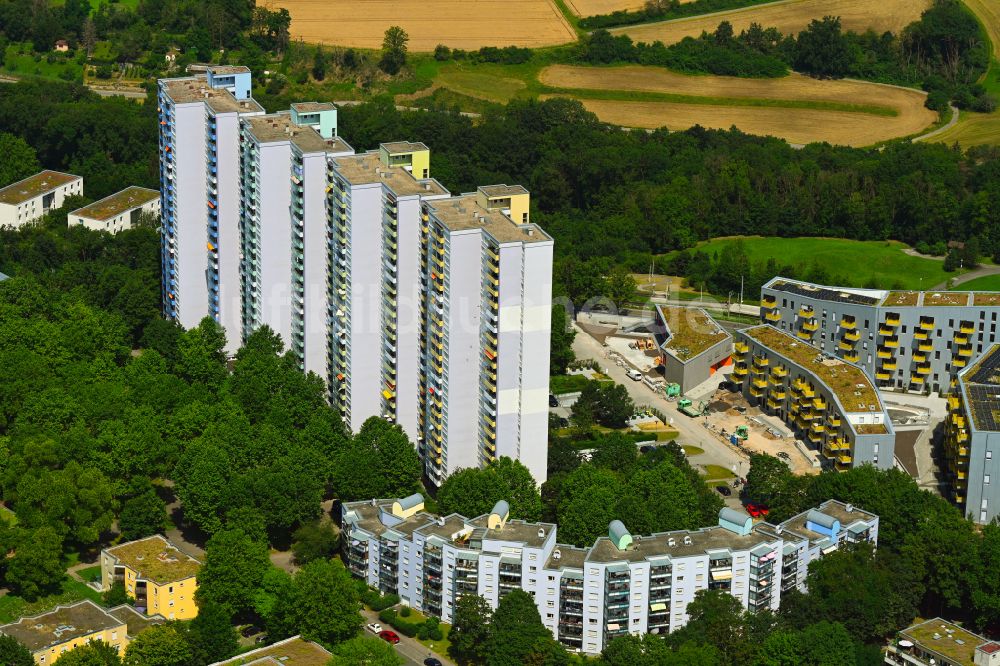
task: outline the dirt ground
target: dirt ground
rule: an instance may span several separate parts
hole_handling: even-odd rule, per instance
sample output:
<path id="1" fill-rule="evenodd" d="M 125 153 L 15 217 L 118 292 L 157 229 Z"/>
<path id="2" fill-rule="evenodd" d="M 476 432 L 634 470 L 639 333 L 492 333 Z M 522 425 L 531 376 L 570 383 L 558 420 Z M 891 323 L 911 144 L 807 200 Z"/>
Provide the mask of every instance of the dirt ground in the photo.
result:
<path id="1" fill-rule="evenodd" d="M 795 474 L 818 474 L 820 469 L 813 466 L 811 459 L 801 453 L 794 443 L 794 439 L 775 437 L 766 427 L 754 422 L 751 417 L 762 415 L 761 410 L 749 407 L 747 402 L 740 394 L 721 389 L 708 401 L 712 408 L 711 413 L 703 419 L 708 425 L 708 429 L 721 438 L 724 432 L 728 441 L 728 436 L 736 431 L 737 426 L 744 425 L 749 426 L 749 437 L 742 445 L 748 453 L 758 452 L 780 457 L 779 454 L 788 454 L 786 460 Z M 719 404 L 728 405 L 729 409 L 721 410 Z M 737 407 L 745 408 L 745 413 L 738 412 Z"/>
<path id="2" fill-rule="evenodd" d="M 567 0 L 567 4 L 572 12 L 581 17 L 587 17 L 606 14 L 621 10 L 634 11 L 644 8 L 645 0 Z M 681 4 L 691 2 L 694 0 L 680 0 Z"/>
<path id="3" fill-rule="evenodd" d="M 280 4 L 292 15 L 291 36 L 308 42 L 359 48 L 380 48 L 385 30 L 394 24 L 402 27 L 409 35 L 409 50 L 417 52 L 432 52 L 437 44 L 444 44 L 452 48 L 477 49 L 483 46 L 506 46 L 539 47 L 566 43 L 574 40 L 576 35 L 551 0 L 477 0 L 459 3 L 440 0 L 286 0 Z"/>
<path id="4" fill-rule="evenodd" d="M 712 33 L 722 21 L 729 21 L 737 34 L 756 22 L 765 28 L 775 27 L 784 34 L 797 34 L 808 26 L 811 20 L 831 15 L 840 17 L 842 29 L 862 33 L 871 27 L 877 34 L 887 31 L 898 32 L 908 24 L 919 19 L 921 13 L 931 5 L 930 0 L 884 0 L 877 2 L 870 0 L 789 0 L 761 6 L 755 6 L 704 16 L 626 27 L 611 32 L 628 34 L 633 40 L 651 43 L 658 40 L 670 45 L 687 36 L 697 37 L 704 31 Z"/>

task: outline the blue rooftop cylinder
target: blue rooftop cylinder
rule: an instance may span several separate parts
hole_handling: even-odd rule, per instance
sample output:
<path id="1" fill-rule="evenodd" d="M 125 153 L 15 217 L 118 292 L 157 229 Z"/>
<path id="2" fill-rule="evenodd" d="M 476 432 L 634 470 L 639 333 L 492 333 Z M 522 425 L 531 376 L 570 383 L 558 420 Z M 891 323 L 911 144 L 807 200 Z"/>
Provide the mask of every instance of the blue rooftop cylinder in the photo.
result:
<path id="1" fill-rule="evenodd" d="M 616 519 L 609 524 L 609 537 L 619 550 L 625 550 L 633 541 L 632 536 L 622 522 Z"/>
<path id="2" fill-rule="evenodd" d="M 753 520 L 747 513 L 727 507 L 723 507 L 719 513 L 719 526 L 724 528 L 739 535 L 744 536 L 748 535 L 752 531 L 753 525 Z"/>
<path id="3" fill-rule="evenodd" d="M 829 536 L 834 536 L 840 532 L 840 523 L 838 519 L 814 509 L 809 511 L 806 516 L 806 529 Z"/>

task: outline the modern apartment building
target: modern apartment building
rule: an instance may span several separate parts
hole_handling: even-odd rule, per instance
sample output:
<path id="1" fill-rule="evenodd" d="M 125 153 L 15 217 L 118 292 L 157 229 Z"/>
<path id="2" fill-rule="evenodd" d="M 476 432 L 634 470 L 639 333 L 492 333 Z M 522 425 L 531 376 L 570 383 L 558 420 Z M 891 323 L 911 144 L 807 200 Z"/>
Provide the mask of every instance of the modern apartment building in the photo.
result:
<path id="1" fill-rule="evenodd" d="M 612 521 L 608 532 L 587 549 L 564 545 L 557 542 L 557 525 L 510 520 L 508 503 L 499 501 L 490 513 L 471 519 L 460 515 L 436 516 L 425 512 L 420 494 L 408 498 L 347 503 L 342 506 L 343 556 L 351 572 L 382 592 L 398 594 L 405 604 L 450 622 L 455 604 L 463 594 L 479 594 L 494 608 L 512 589 L 524 589 L 534 597 L 544 624 L 567 648 L 598 654 L 611 639 L 624 634 L 666 633 L 684 625 L 688 619 L 686 610 L 698 589 L 728 590 L 749 610 L 777 609 L 784 589 L 804 588 L 807 563 L 839 547 L 846 540 L 877 542 L 879 517 L 832 500 L 779 526 L 754 522 L 746 513 L 727 508 L 720 511 L 718 525 L 697 530 L 633 536 L 621 521 Z"/>
<path id="2" fill-rule="evenodd" d="M 972 363 L 991 343 L 999 341 L 1000 292 L 977 292 L 893 291 L 831 287 L 777 277 L 763 286 L 761 296 L 761 316 L 763 321 L 784 331 L 828 354 L 859 365 L 879 388 L 949 392 L 955 385 L 957 374 Z"/>
<path id="3" fill-rule="evenodd" d="M 83 179 L 79 176 L 50 170 L 46 170 L 0 189 L 0 227 L 9 227 L 16 228 L 35 221 L 50 211 L 61 207 L 67 196 L 83 194 Z"/>
<path id="4" fill-rule="evenodd" d="M 151 189 L 135 186 L 130 186 L 124 190 L 69 213 L 67 219 L 68 226 L 80 225 L 96 231 L 104 231 L 115 233 L 132 228 L 142 214 L 158 216 L 160 212 L 160 192 Z"/>
<path id="5" fill-rule="evenodd" d="M 241 123 L 240 239 L 242 244 L 240 270 L 242 297 L 239 309 L 242 313 L 241 328 L 230 333 L 240 341 L 262 325 L 269 325 L 297 356 L 302 369 L 325 374 L 327 300 L 326 277 L 328 246 L 326 213 L 327 156 L 353 155 L 354 150 L 336 135 L 336 109 L 332 104 L 305 103 L 293 105 L 290 111 L 242 118 Z M 307 319 L 313 326 L 310 337 L 306 335 Z"/>
<path id="6" fill-rule="evenodd" d="M 1000 666 L 1000 643 L 988 639 L 941 618 L 935 618 L 911 626 L 899 632 L 895 640 L 887 646 L 884 656 L 884 663 L 893 666 Z"/>
<path id="7" fill-rule="evenodd" d="M 251 75 L 246 67 L 208 67 L 205 74 L 158 81 L 158 96 L 162 237 L 161 256 L 163 281 L 162 290 L 165 315 L 187 328 L 195 327 L 205 316 L 210 316 L 223 326 L 227 335 L 227 351 L 233 352 L 240 346 L 242 325 L 240 268 L 242 247 L 240 229 L 241 197 L 241 118 L 264 114 L 263 108 L 250 97 Z"/>
<path id="8" fill-rule="evenodd" d="M 716 372 L 732 363 L 732 336 L 722 328 L 701 308 L 665 306 L 655 305 L 653 335 L 658 347 L 658 365 L 663 368 L 664 377 L 667 382 L 679 384 L 684 393 L 706 381 Z"/>
<path id="9" fill-rule="evenodd" d="M 148 615 L 161 615 L 170 620 L 185 620 L 196 617 L 198 609 L 193 598 L 197 587 L 197 574 L 201 566 L 198 560 L 182 552 L 161 535 L 156 535 L 102 550 L 101 557 L 102 589 L 108 591 L 115 582 L 122 582 L 129 597 L 135 600 L 136 609 Z"/>
<path id="10" fill-rule="evenodd" d="M 959 374 L 957 387 L 948 398 L 949 415 L 945 423 L 945 452 L 952 499 L 958 504 L 969 519 L 981 524 L 988 524 L 1000 514 L 1000 345 L 992 344 L 973 365 Z"/>
<path id="11" fill-rule="evenodd" d="M 55 663 L 65 653 L 93 641 L 102 641 L 117 649 L 122 656 L 131 639 L 150 626 L 164 622 L 163 616 L 148 617 L 138 613 L 132 606 L 123 605 L 108 609 L 103 608 L 88 599 L 70 605 L 60 606 L 39 615 L 24 617 L 15 622 L 0 626 L 0 634 L 12 636 L 32 653 L 36 664 L 49 665 Z"/>
<path id="12" fill-rule="evenodd" d="M 891 421 L 878 391 L 859 366 L 823 353 L 802 339 L 772 326 L 760 325 L 738 331 L 734 352 L 733 378 L 740 383 L 747 398 L 766 412 L 778 416 L 794 430 L 799 438 L 810 443 L 830 467 L 842 470 L 867 463 L 883 469 L 893 468 L 895 436 Z"/>

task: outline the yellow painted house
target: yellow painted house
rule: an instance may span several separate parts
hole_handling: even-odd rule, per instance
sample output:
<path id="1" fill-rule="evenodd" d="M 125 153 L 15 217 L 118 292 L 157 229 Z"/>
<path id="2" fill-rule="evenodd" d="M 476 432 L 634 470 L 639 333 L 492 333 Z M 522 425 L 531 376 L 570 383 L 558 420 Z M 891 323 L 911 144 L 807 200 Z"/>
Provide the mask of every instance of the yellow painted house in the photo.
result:
<path id="1" fill-rule="evenodd" d="M 101 556 L 102 588 L 107 591 L 116 581 L 123 581 L 127 595 L 134 599 L 136 608 L 149 615 L 159 614 L 170 620 L 184 620 L 194 618 L 198 611 L 194 598 L 197 587 L 197 576 L 201 563 L 194 558 L 182 552 L 160 534 L 102 550 Z"/>
<path id="2" fill-rule="evenodd" d="M 16 622 L 0 626 L 0 633 L 13 637 L 32 653 L 36 664 L 51 665 L 65 653 L 93 641 L 102 641 L 114 647 L 123 655 L 131 637 L 153 624 L 164 621 L 162 617 L 150 618 L 139 615 L 131 606 L 121 606 L 110 609 L 103 609 L 89 599 L 69 605 L 59 607 L 39 615 L 23 617 Z"/>

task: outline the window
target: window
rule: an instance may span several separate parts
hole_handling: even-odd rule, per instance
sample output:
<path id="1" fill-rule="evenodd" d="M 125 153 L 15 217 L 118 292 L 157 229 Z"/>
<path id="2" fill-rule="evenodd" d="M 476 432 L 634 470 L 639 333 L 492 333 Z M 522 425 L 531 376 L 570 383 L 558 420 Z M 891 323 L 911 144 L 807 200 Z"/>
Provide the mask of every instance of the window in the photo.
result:
<path id="1" fill-rule="evenodd" d="M 988 475 L 984 475 L 984 484 L 989 484 L 990 482 L 990 475 L 986 474 Z"/>

